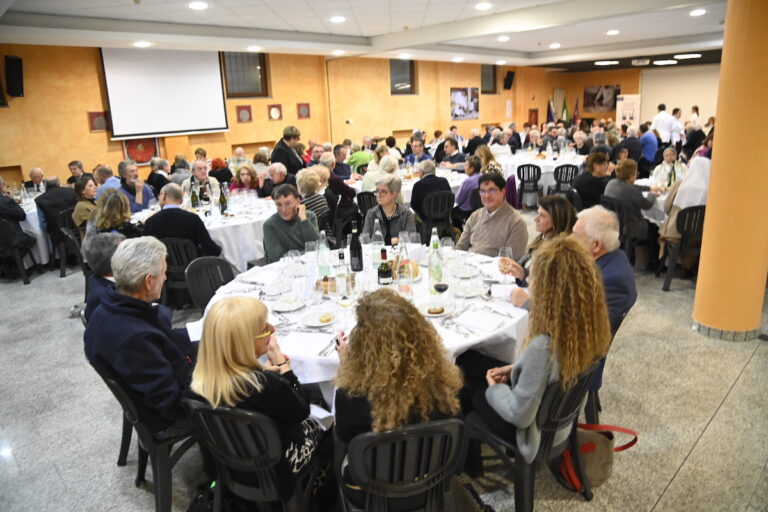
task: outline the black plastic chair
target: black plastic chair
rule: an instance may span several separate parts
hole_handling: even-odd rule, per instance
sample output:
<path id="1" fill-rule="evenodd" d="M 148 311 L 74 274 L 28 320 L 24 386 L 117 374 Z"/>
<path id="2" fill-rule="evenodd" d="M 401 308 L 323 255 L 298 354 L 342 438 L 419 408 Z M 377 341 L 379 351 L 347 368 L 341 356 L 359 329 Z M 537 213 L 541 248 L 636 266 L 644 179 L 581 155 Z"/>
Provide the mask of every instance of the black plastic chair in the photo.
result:
<path id="1" fill-rule="evenodd" d="M 578 192 L 575 188 L 569 188 L 565 193 L 566 199 L 573 205 L 574 209 L 578 212 L 583 209 L 583 205 L 580 196 Z"/>
<path id="2" fill-rule="evenodd" d="M 198 258 L 198 250 L 194 243 L 187 239 L 175 238 L 164 238 L 160 240 L 166 245 L 167 251 L 167 269 L 166 273 L 167 279 L 164 286 L 164 293 L 161 301 L 165 306 L 169 302 L 168 298 L 169 292 L 174 292 L 176 300 L 173 306 L 183 307 L 186 302 L 188 294 L 188 290 L 185 273 L 187 266 L 194 260 Z"/>
<path id="3" fill-rule="evenodd" d="M 607 209 L 613 211 L 617 215 L 619 223 L 620 242 L 622 248 L 630 259 L 630 261 L 633 261 L 632 255 L 634 247 L 634 240 L 627 232 L 627 226 L 628 226 L 626 209 L 624 207 L 619 201 L 614 198 L 603 195 L 600 198 L 600 204 Z"/>
<path id="4" fill-rule="evenodd" d="M 677 230 L 681 236 L 680 242 L 666 242 L 665 246 L 665 250 L 668 266 L 662 290 L 669 291 L 671 282 L 674 276 L 676 266 L 678 259 L 681 255 L 688 254 L 700 255 L 705 213 L 705 206 L 701 205 L 682 209 L 678 214 L 676 221 Z M 656 275 L 659 275 L 664 258 L 662 258 L 657 269 Z"/>
<path id="5" fill-rule="evenodd" d="M 61 236 L 56 238 L 60 239 L 57 245 L 59 255 L 60 269 L 60 278 L 66 277 L 66 268 L 67 260 L 70 254 L 74 255 L 81 269 L 84 264 L 80 248 L 81 242 L 79 236 L 79 230 L 72 219 L 72 215 L 74 208 L 59 211 L 57 218 L 58 224 L 58 230 Z M 50 260 L 53 261 L 53 253 Z"/>
<path id="6" fill-rule="evenodd" d="M 195 438 L 187 434 L 169 437 L 162 440 L 155 439 L 140 417 L 139 411 L 130 395 L 116 380 L 101 376 L 122 407 L 124 416 L 122 441 L 118 465 L 125 465 L 131 436 L 130 427 L 136 430 L 139 441 L 139 457 L 135 482 L 137 487 L 144 482 L 148 458 L 150 462 L 152 470 L 156 512 L 170 512 L 172 508 L 172 469 L 184 453 L 196 442 Z M 176 443 L 181 443 L 176 450 L 172 450 Z"/>
<path id="7" fill-rule="evenodd" d="M 533 193 L 537 194 L 537 198 L 536 205 L 538 205 L 538 200 L 543 193 L 543 187 L 538 184 L 541 178 L 541 170 L 540 166 L 532 164 L 524 164 L 517 167 L 517 176 L 520 182 L 519 185 L 519 197 L 520 207 L 527 206 L 525 199 L 525 193 Z"/>
<path id="8" fill-rule="evenodd" d="M 422 207 L 425 217 L 423 220 L 421 236 L 422 243 L 427 243 L 430 237 L 433 228 L 438 228 L 438 232 L 441 237 L 450 234 L 452 226 L 451 214 L 454 206 L 455 198 L 453 192 L 447 191 L 439 191 L 428 194 L 424 199 Z"/>
<path id="9" fill-rule="evenodd" d="M 30 283 L 29 275 L 24 265 L 24 257 L 28 255 L 36 268 L 37 263 L 31 250 L 35 243 L 35 239 L 29 236 L 28 243 L 18 247 L 14 247 L 14 240 L 16 233 L 16 229 L 12 221 L 5 219 L 0 219 L 0 261 L 11 258 L 13 258 L 17 271 L 21 277 L 24 284 L 26 285 Z"/>
<path id="10" fill-rule="evenodd" d="M 565 194 L 566 191 L 570 189 L 571 183 L 579 172 L 579 167 L 572 164 L 562 164 L 554 168 L 554 178 L 556 182 L 554 189 L 549 193 L 560 194 Z"/>
<path id="11" fill-rule="evenodd" d="M 359 192 L 356 196 L 358 207 L 363 218 L 366 216 L 368 210 L 376 206 L 377 204 L 374 192 Z"/>
<path id="12" fill-rule="evenodd" d="M 211 256 L 196 258 L 188 265 L 185 271 L 186 280 L 190 296 L 194 305 L 203 312 L 218 288 L 234 279 L 236 273 L 231 263 L 224 258 Z"/>
<path id="13" fill-rule="evenodd" d="M 196 400 L 186 399 L 184 403 L 191 416 L 196 436 L 200 442 L 213 456 L 220 485 L 215 485 L 213 512 L 222 511 L 222 487 L 227 489 L 241 499 L 259 503 L 280 502 L 285 512 L 297 512 L 309 510 L 311 495 L 307 486 L 312 482 L 316 466 L 311 462 L 298 476 L 294 476 L 283 459 L 284 450 L 278 428 L 272 420 L 262 414 L 223 406 L 214 408 L 207 404 Z M 238 477 L 240 473 L 248 473 L 247 482 Z"/>
<path id="14" fill-rule="evenodd" d="M 340 496 L 345 512 L 386 512 L 390 510 L 434 512 L 453 511 L 454 505 L 451 493 L 451 481 L 462 458 L 465 440 L 465 424 L 459 419 L 448 419 L 411 425 L 380 433 L 368 433 L 357 436 L 350 441 L 347 452 L 348 471 L 355 485 L 362 488 L 360 504 L 355 504 L 344 490 L 346 484 L 339 477 Z M 339 467 L 342 461 L 338 460 L 334 467 Z"/>
<path id="15" fill-rule="evenodd" d="M 543 396 L 535 421 L 541 433 L 539 449 L 533 462 L 529 464 L 519 455 L 516 440 L 508 440 L 501 437 L 491 430 L 476 412 L 470 413 L 465 420 L 468 428 L 470 440 L 470 450 L 479 454 L 479 443 L 484 443 L 491 447 L 504 464 L 514 473 L 515 512 L 532 512 L 533 508 L 536 468 L 539 462 L 551 462 L 559 457 L 568 445 L 571 450 L 577 475 L 583 484 L 582 495 L 588 501 L 592 499 L 591 488 L 582 466 L 576 432 L 576 427 L 581 405 L 587 393 L 588 387 L 600 363 L 596 362 L 586 371 L 580 375 L 576 383 L 564 392 L 560 382 L 549 384 Z M 569 439 L 558 446 L 554 445 L 555 433 L 566 428 L 570 429 Z M 556 477 L 558 472 L 552 470 Z M 508 454 L 514 457 L 513 462 Z"/>
<path id="16" fill-rule="evenodd" d="M 482 201 L 481 200 L 479 190 L 479 186 L 471 191 L 470 196 L 471 208 L 473 212 L 483 207 Z"/>

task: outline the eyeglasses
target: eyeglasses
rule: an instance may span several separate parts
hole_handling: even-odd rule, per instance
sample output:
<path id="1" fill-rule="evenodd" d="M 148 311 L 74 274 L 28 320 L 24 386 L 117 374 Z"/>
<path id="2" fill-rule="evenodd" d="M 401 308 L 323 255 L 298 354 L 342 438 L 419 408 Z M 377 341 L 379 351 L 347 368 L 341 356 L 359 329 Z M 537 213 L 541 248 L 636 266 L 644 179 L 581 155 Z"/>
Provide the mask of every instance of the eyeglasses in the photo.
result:
<path id="1" fill-rule="evenodd" d="M 374 191 L 375 196 L 376 195 L 386 195 L 391 193 L 390 191 L 386 190 L 380 190 L 378 189 Z"/>
<path id="2" fill-rule="evenodd" d="M 479 189 L 479 194 L 482 195 L 494 195 L 500 193 L 500 190 L 499 190 L 495 188 L 490 188 L 488 189 Z"/>
<path id="3" fill-rule="evenodd" d="M 255 340 L 262 339 L 270 336 L 275 333 L 275 328 L 271 324 L 267 324 L 266 330 L 262 333 L 255 337 Z"/>

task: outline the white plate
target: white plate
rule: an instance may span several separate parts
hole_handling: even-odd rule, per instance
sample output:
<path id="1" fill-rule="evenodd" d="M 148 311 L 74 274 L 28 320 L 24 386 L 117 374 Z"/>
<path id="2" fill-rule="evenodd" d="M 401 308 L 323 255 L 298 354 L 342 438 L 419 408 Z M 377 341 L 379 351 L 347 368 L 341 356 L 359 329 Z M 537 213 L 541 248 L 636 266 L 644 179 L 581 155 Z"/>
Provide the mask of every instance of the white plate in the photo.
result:
<path id="1" fill-rule="evenodd" d="M 417 308 L 425 317 L 435 318 L 445 316 L 452 313 L 452 308 L 447 303 L 443 304 L 435 302 L 425 302 L 425 303 L 418 305 Z M 439 313 L 429 313 L 429 307 L 443 307 L 443 312 Z"/>
<path id="2" fill-rule="evenodd" d="M 462 286 L 460 285 L 453 288 L 453 294 L 458 297 L 465 298 L 471 298 L 476 297 L 480 295 L 485 292 L 480 286 L 474 285 L 470 285 Z"/>
<path id="3" fill-rule="evenodd" d="M 304 307 L 304 303 L 300 300 L 297 300 L 291 303 L 289 302 L 279 301 L 272 304 L 272 310 L 278 312 L 290 312 L 295 311 Z"/>
<path id="4" fill-rule="evenodd" d="M 334 323 L 338 316 L 334 313 L 329 311 L 316 311 L 307 314 L 302 317 L 301 321 L 305 326 L 310 327 L 325 327 L 330 325 Z M 330 321 L 322 322 L 319 318 L 325 315 L 330 315 Z"/>
<path id="5" fill-rule="evenodd" d="M 454 272 L 454 277 L 461 279 L 466 279 L 474 277 L 480 274 L 480 270 L 476 267 L 470 265 L 466 265 L 457 272 Z"/>
<path id="6" fill-rule="evenodd" d="M 290 283 L 286 281 L 273 281 L 273 282 L 266 284 L 263 289 L 265 294 L 273 297 L 279 295 L 288 291 L 290 287 Z"/>

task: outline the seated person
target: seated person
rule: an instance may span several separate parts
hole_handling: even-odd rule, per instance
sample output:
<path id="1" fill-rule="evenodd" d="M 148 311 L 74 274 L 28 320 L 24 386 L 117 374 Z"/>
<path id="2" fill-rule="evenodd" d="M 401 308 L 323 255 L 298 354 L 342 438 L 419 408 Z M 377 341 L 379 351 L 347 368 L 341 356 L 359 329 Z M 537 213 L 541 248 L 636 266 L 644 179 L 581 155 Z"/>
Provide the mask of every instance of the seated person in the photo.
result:
<path id="1" fill-rule="evenodd" d="M 668 147 L 663 152 L 663 161 L 654 169 L 650 178 L 652 184 L 659 188 L 671 188 L 675 182 L 683 180 L 688 170 L 686 164 L 678 160 L 676 150 L 672 147 Z"/>
<path id="2" fill-rule="evenodd" d="M 197 214 L 185 210 L 181 207 L 183 200 L 181 187 L 174 183 L 169 183 L 161 189 L 160 200 L 161 211 L 150 216 L 145 222 L 143 232 L 144 236 L 153 236 L 159 239 L 170 238 L 177 238 L 190 240 L 196 247 L 200 256 L 220 256 L 222 248 L 212 240 L 208 231 L 203 222 Z"/>
<path id="3" fill-rule="evenodd" d="M 593 138 L 594 142 L 593 146 L 589 149 L 589 154 L 594 154 L 592 153 L 599 152 L 604 153 L 608 157 L 611 151 L 609 146 L 606 142 L 606 133 L 601 131 L 593 133 Z"/>
<path id="4" fill-rule="evenodd" d="M 344 211 L 356 211 L 357 208 L 354 202 L 356 191 L 351 187 L 341 178 L 332 172 L 337 162 L 332 152 L 324 152 L 320 158 L 320 165 L 323 166 L 328 170 L 327 187 L 338 200 L 338 207 Z M 321 175 L 321 180 L 325 177 Z"/>
<path id="5" fill-rule="evenodd" d="M 502 175 L 495 173 L 482 174 L 478 181 L 480 197 L 483 207 L 473 212 L 465 224 L 461 237 L 456 245 L 456 249 L 478 253 L 493 257 L 498 256 L 501 247 L 511 247 L 515 260 L 522 258 L 525 253 L 528 240 L 528 233 L 525 221 L 519 212 L 506 202 L 504 194 L 505 181 Z"/>
<path id="6" fill-rule="evenodd" d="M 309 160 L 305 162 L 307 168 L 321 164 L 320 163 L 320 157 L 324 151 L 323 145 L 319 144 L 315 144 L 310 147 L 310 151 Z"/>
<path id="7" fill-rule="evenodd" d="M 115 189 L 108 189 L 97 201 L 95 210 L 91 218 L 86 225 L 86 236 L 83 242 L 83 251 L 88 243 L 92 236 L 98 233 L 113 232 L 117 232 L 122 234 L 127 238 L 134 238 L 142 235 L 142 228 L 131 223 L 131 215 L 128 200 L 126 196 Z"/>
<path id="8" fill-rule="evenodd" d="M 629 235 L 640 240 L 648 240 L 648 223 L 642 216 L 641 210 L 646 210 L 653 207 L 659 193 L 655 187 L 651 187 L 651 192 L 646 198 L 639 187 L 633 186 L 637 176 L 637 165 L 634 160 L 628 159 L 616 168 L 617 177 L 609 182 L 606 186 L 604 194 L 617 200 L 624 207 L 627 217 L 627 228 Z"/>
<path id="9" fill-rule="evenodd" d="M 97 189 L 96 185 L 91 175 L 85 175 L 76 181 L 74 188 L 78 201 L 75 206 L 74 210 L 72 214 L 72 219 L 75 225 L 79 228 L 80 236 L 80 240 L 84 240 L 87 221 L 91 217 L 96 208 L 95 198 Z"/>
<path id="10" fill-rule="evenodd" d="M 111 259 L 119 244 L 127 238 L 120 233 L 101 233 L 95 235 L 86 249 L 85 257 L 93 273 L 88 276 L 88 282 L 86 299 L 85 318 L 89 320 L 93 312 L 101 303 L 103 297 L 108 289 L 114 289 L 114 279 L 111 266 Z"/>
<path id="11" fill-rule="evenodd" d="M 0 243 L 7 244 L 12 248 L 17 248 L 32 247 L 35 243 L 35 239 L 23 231 L 19 223 L 26 220 L 26 214 L 23 208 L 13 198 L 9 196 L 6 190 L 4 179 L 0 175 L 0 219 L 5 219 L 11 223 L 12 227 L 9 240 L 0 240 Z"/>
<path id="12" fill-rule="evenodd" d="M 481 159 L 477 156 L 473 155 L 468 157 L 465 164 L 465 173 L 467 177 L 462 184 L 460 189 L 455 199 L 456 205 L 453 210 L 452 217 L 455 226 L 460 229 L 472 213 L 474 211 L 472 207 L 472 194 L 478 188 L 481 166 Z"/>
<path id="13" fill-rule="evenodd" d="M 405 157 L 405 161 L 406 165 L 414 166 L 425 160 L 432 160 L 431 155 L 425 151 L 424 145 L 424 141 L 418 138 L 414 138 L 411 144 L 412 152 Z"/>
<path id="14" fill-rule="evenodd" d="M 246 161 L 241 165 L 236 174 L 231 181 L 229 188 L 229 192 L 246 192 L 252 190 L 258 193 L 259 189 L 259 180 L 255 168 L 250 162 Z"/>
<path id="15" fill-rule="evenodd" d="M 43 170 L 39 167 L 32 167 L 29 171 L 29 176 L 30 180 L 24 182 L 24 187 L 28 192 L 35 193 L 40 193 L 45 192 L 46 188 L 44 180 L 45 175 Z"/>
<path id="16" fill-rule="evenodd" d="M 34 199 L 38 209 L 38 216 L 41 229 L 45 230 L 49 233 L 52 243 L 57 244 L 64 240 L 64 236 L 60 233 L 59 216 L 59 212 L 74 208 L 77 202 L 77 198 L 75 192 L 72 188 L 59 186 L 59 179 L 56 177 L 48 177 L 44 180 L 45 186 L 45 192 Z"/>
<path id="17" fill-rule="evenodd" d="M 353 173 L 351 167 L 344 162 L 347 157 L 348 148 L 340 144 L 334 145 L 333 151 L 335 162 L 334 168 L 332 169 L 332 173 L 344 180 L 348 180 L 353 177 Z"/>
<path id="18" fill-rule="evenodd" d="M 432 193 L 442 191 L 452 192 L 449 182 L 444 178 L 435 175 L 435 164 L 430 160 L 424 160 L 419 165 L 419 171 L 422 176 L 413 186 L 410 205 L 411 207 L 421 220 L 425 220 L 426 218 L 423 208 L 425 198 Z"/>
<path id="19" fill-rule="evenodd" d="M 263 229 L 264 235 L 263 244 L 266 254 L 267 263 L 279 261 L 287 251 L 293 250 L 304 251 L 306 241 L 316 241 L 320 236 L 316 215 L 312 211 L 308 211 L 305 205 L 300 204 L 300 196 L 297 189 L 292 185 L 283 184 L 277 187 L 273 193 L 272 197 L 278 211 L 264 222 Z"/>
<path id="20" fill-rule="evenodd" d="M 495 158 L 490 149 L 485 145 L 481 145 L 476 150 L 476 156 L 480 157 L 481 165 L 480 173 L 485 174 L 491 172 L 495 172 L 503 174 L 503 169 L 500 163 Z"/>
<path id="21" fill-rule="evenodd" d="M 267 309 L 261 301 L 248 297 L 227 297 L 215 303 L 206 316 L 199 346 L 198 361 L 192 375 L 191 390 L 214 407 L 226 406 L 260 413 L 274 421 L 281 435 L 284 454 L 280 464 L 294 474 L 299 473 L 314 456 L 324 434 L 318 423 L 309 414 L 309 403 L 298 379 L 291 369 L 291 361 L 281 351 L 272 326 L 267 323 Z M 263 365 L 258 359 L 266 355 L 266 360 Z M 247 478 L 247 473 L 242 473 L 242 479 Z"/>
<path id="22" fill-rule="evenodd" d="M 585 156 L 589 155 L 590 146 L 588 137 L 584 131 L 579 130 L 573 133 L 573 138 L 574 142 L 571 146 L 572 148 L 578 155 Z"/>
<path id="23" fill-rule="evenodd" d="M 335 383 L 337 387 L 335 402 L 336 414 L 336 435 L 342 446 L 336 448 L 346 453 L 346 447 L 355 436 L 369 432 L 381 432 L 415 423 L 438 420 L 458 416 L 460 408 L 457 395 L 462 385 L 460 373 L 445 352 L 439 335 L 431 323 L 407 300 L 390 288 L 381 288 L 374 292 L 363 295 L 356 307 L 357 325 L 350 335 L 348 345 L 344 339 L 338 346 L 340 363 Z M 354 484 L 345 460 L 341 469 L 344 491 L 349 491 L 354 500 Z"/>
<path id="24" fill-rule="evenodd" d="M 120 179 L 114 176 L 111 168 L 106 165 L 99 165 L 94 171 L 94 179 L 98 187 L 95 197 L 97 201 L 105 191 L 109 189 L 117 189 L 121 187 L 121 183 Z"/>
<path id="25" fill-rule="evenodd" d="M 136 164 L 133 160 L 124 160 L 119 163 L 118 170 L 121 185 L 119 189 L 121 193 L 125 194 L 129 201 L 131 213 L 135 213 L 148 208 L 150 200 L 156 198 L 150 186 L 145 183 L 140 177 L 138 173 L 138 168 Z"/>
<path id="26" fill-rule="evenodd" d="M 208 169 L 206 161 L 202 160 L 195 160 L 192 165 L 192 175 L 186 179 L 181 185 L 182 190 L 185 195 L 191 195 L 193 191 L 196 193 L 200 202 L 207 202 L 219 197 L 221 192 L 221 187 L 219 182 L 213 177 L 208 175 Z"/>
<path id="27" fill-rule="evenodd" d="M 263 180 L 263 185 L 260 181 L 258 193 L 259 197 L 271 197 L 276 188 L 282 185 L 290 185 L 295 187 L 296 183 L 295 174 L 289 174 L 285 166 L 281 162 L 273 163 L 268 167 L 268 175 L 269 177 Z"/>
<path id="28" fill-rule="evenodd" d="M 301 204 L 305 205 L 307 209 L 315 213 L 318 219 L 325 215 L 329 215 L 330 212 L 326 196 L 320 193 L 321 185 L 320 175 L 311 167 L 310 169 L 303 169 L 297 173 L 296 178 L 298 191 L 302 197 Z M 318 226 L 322 230 L 329 231 L 330 223 L 330 218 L 326 216 L 326 221 L 324 226 Z"/>
<path id="29" fill-rule="evenodd" d="M 586 171 L 576 176 L 571 185 L 578 193 L 584 209 L 600 204 L 600 197 L 604 194 L 605 188 L 610 179 L 609 175 L 610 171 L 608 158 L 604 153 L 599 152 L 588 155 L 586 162 Z"/>
<path id="30" fill-rule="evenodd" d="M 507 365 L 471 350 L 459 357 L 466 380 L 467 407 L 476 411 L 496 434 L 517 444 L 520 456 L 529 464 L 533 461 L 538 450 L 541 437 L 535 419 L 547 385 L 559 381 L 565 389 L 569 388 L 583 372 L 606 354 L 611 340 L 611 333 L 601 278 L 592 257 L 577 239 L 570 237 L 559 237 L 543 244 L 537 251 L 531 274 L 533 292 L 527 338 L 523 341 L 515 365 Z M 566 440 L 571 431 L 571 425 L 555 433 L 554 446 L 558 446 Z"/>
<path id="31" fill-rule="evenodd" d="M 158 197 L 161 189 L 169 182 L 170 166 L 168 161 L 161 158 L 155 157 L 150 160 L 150 172 L 145 183 L 151 187 L 155 197 Z"/>
<path id="32" fill-rule="evenodd" d="M 68 164 L 68 168 L 71 174 L 66 181 L 67 185 L 74 185 L 80 177 L 85 176 L 91 177 L 93 174 L 84 172 L 84 166 L 82 162 L 78 160 L 74 160 Z"/>
<path id="33" fill-rule="evenodd" d="M 362 232 L 370 236 L 374 235 L 375 220 L 378 219 L 382 230 L 382 234 L 386 245 L 393 245 L 392 241 L 398 237 L 401 232 L 406 231 L 410 233 L 416 232 L 416 224 L 414 215 L 409 208 L 397 203 L 396 198 L 400 192 L 401 182 L 398 176 L 394 174 L 385 174 L 377 179 L 375 192 L 378 205 L 369 209 L 365 218 Z"/>
<path id="34" fill-rule="evenodd" d="M 353 173 L 358 173 L 361 167 L 367 167 L 370 161 L 374 159 L 374 155 L 373 152 L 363 151 L 357 143 L 351 145 L 350 150 L 350 155 L 347 160 L 347 162 Z"/>
<path id="35" fill-rule="evenodd" d="M 454 139 L 449 137 L 445 139 L 444 143 L 445 155 L 440 162 L 440 168 L 447 168 L 459 170 L 463 170 L 466 157 L 466 155 L 459 150 L 459 143 Z"/>
<path id="36" fill-rule="evenodd" d="M 545 150 L 545 145 L 541 141 L 541 132 L 537 130 L 531 130 L 528 135 L 528 141 L 523 145 L 523 149 L 535 153 L 539 153 Z"/>
<path id="37" fill-rule="evenodd" d="M 211 170 L 209 173 L 210 176 L 214 178 L 220 183 L 230 183 L 233 179 L 233 173 L 222 158 L 214 158 L 211 162 Z M 246 159 L 245 162 L 250 163 Z M 239 169 L 242 169 L 242 164 Z"/>
<path id="38" fill-rule="evenodd" d="M 191 430 L 182 403 L 193 370 L 196 345 L 191 343 L 185 329 L 172 329 L 172 310 L 155 303 L 160 297 L 166 277 L 166 246 L 153 237 L 141 237 L 121 242 L 113 256 L 111 262 L 116 288 L 107 290 L 98 306 L 92 314 L 84 335 L 85 354 L 89 362 L 102 377 L 115 379 L 129 394 L 138 408 L 142 421 L 158 440 Z"/>

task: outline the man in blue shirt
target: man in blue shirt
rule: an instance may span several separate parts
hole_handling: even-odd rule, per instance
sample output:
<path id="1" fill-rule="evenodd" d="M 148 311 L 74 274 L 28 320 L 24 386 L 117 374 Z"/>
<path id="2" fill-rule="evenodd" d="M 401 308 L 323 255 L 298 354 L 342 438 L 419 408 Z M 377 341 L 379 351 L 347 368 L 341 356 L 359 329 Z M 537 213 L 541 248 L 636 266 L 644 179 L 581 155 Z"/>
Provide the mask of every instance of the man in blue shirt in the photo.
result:
<path id="1" fill-rule="evenodd" d="M 138 173 L 138 168 L 136 164 L 133 160 L 124 160 L 119 163 L 118 168 L 118 172 L 120 176 L 120 187 L 117 189 L 128 198 L 131 212 L 135 213 L 148 208 L 150 200 L 155 198 L 153 191 L 141 178 Z"/>
<path id="2" fill-rule="evenodd" d="M 638 164 L 638 177 L 643 178 L 648 177 L 650 173 L 650 167 L 655 158 L 656 153 L 658 149 L 658 141 L 654 133 L 650 131 L 647 123 L 642 123 L 640 127 L 641 136 L 639 140 L 642 150 L 642 157 Z"/>
<path id="3" fill-rule="evenodd" d="M 99 187 L 95 196 L 97 200 L 105 190 L 116 188 L 114 189 L 120 188 L 121 184 L 119 179 L 113 175 L 112 169 L 106 165 L 101 165 L 94 171 L 94 178 Z"/>
<path id="4" fill-rule="evenodd" d="M 352 171 L 349 165 L 344 163 L 347 157 L 348 150 L 346 146 L 339 144 L 333 147 L 333 153 L 336 160 L 335 166 L 333 169 L 333 173 L 339 177 L 345 180 L 349 179 L 352 175 Z"/>
<path id="5" fill-rule="evenodd" d="M 411 143 L 412 152 L 405 157 L 405 161 L 406 165 L 411 165 L 413 166 L 418 165 L 419 162 L 426 160 L 432 160 L 432 157 L 428 153 L 424 151 L 424 144 L 423 140 L 419 139 L 414 139 Z"/>

